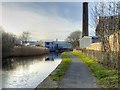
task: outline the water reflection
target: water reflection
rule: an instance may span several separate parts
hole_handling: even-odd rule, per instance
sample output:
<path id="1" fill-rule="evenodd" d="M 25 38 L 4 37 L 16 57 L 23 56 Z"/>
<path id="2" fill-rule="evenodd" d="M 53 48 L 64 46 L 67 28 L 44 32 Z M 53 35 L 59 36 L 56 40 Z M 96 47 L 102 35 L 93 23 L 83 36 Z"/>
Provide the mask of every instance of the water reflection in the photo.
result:
<path id="1" fill-rule="evenodd" d="M 41 59 L 41 62 L 44 58 L 45 57 L 48 55 L 43 55 L 45 56 L 41 56 L 29 57 L 18 57 L 6 59 L 2 61 L 2 69 L 5 71 L 7 71 L 15 69 L 19 66 L 22 65 L 22 67 L 26 67 L 30 64 L 34 64 L 35 63 L 39 60 L 40 61 Z M 33 60 L 34 60 L 34 61 L 33 62 Z M 32 62 L 31 63 L 31 61 L 32 61 Z"/>
<path id="2" fill-rule="evenodd" d="M 61 58 L 61 57 L 60 53 L 57 53 L 53 52 L 49 54 L 48 54 L 46 58 L 45 57 L 45 61 L 54 61 L 56 59 Z"/>
<path id="3" fill-rule="evenodd" d="M 49 54 L 44 56 L 38 57 L 33 57 L 15 58 L 8 59 L 4 61 L 3 60 L 2 67 L 3 65 L 2 76 L 2 80 L 3 82 L 2 87 L 5 88 L 34 88 L 48 76 L 58 65 L 61 61 L 61 54 L 59 53 L 51 53 Z M 51 62 L 48 61 L 53 61 Z"/>

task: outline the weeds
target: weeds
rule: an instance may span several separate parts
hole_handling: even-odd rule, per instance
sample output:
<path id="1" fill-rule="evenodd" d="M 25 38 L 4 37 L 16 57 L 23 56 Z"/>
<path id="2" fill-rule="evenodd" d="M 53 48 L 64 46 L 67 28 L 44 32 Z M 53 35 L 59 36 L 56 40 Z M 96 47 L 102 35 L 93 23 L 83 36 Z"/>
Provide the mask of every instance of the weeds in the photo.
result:
<path id="1" fill-rule="evenodd" d="M 69 66 L 71 61 L 69 57 L 67 55 L 65 51 L 63 54 L 62 52 L 62 61 L 59 67 L 58 68 L 57 72 L 53 75 L 51 77 L 53 81 L 56 81 L 62 79 L 64 77 L 65 73 L 67 70 Z"/>

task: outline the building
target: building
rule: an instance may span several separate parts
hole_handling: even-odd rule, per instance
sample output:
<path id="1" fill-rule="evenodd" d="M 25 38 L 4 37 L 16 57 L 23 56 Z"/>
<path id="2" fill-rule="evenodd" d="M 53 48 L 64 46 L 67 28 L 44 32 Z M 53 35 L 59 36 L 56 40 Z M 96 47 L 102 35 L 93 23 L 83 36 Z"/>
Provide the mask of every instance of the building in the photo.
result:
<path id="1" fill-rule="evenodd" d="M 15 44 L 17 46 L 42 46 L 42 42 L 40 41 L 23 41 L 17 40 Z"/>
<path id="2" fill-rule="evenodd" d="M 56 48 L 55 43 L 54 41 L 45 41 L 45 47 L 49 49 L 51 51 L 55 51 L 55 46 Z"/>
<path id="3" fill-rule="evenodd" d="M 104 35 L 109 36 L 112 34 L 116 31 L 120 30 L 119 26 L 120 28 L 120 21 L 119 23 L 120 17 L 118 16 L 106 16 L 104 17 L 99 17 L 99 21 L 97 26 L 96 29 L 96 36 L 101 36 L 103 35 L 106 36 Z"/>
<path id="4" fill-rule="evenodd" d="M 71 43 L 70 43 L 63 41 L 45 41 L 45 47 L 49 49 L 51 51 L 61 51 L 68 50 L 72 50 L 72 46 Z"/>
<path id="5" fill-rule="evenodd" d="M 80 41 L 80 48 L 84 48 L 94 50 L 94 49 L 97 50 L 101 50 L 102 48 L 100 47 L 104 47 L 100 44 L 106 44 L 104 45 L 109 46 L 109 44 L 106 38 L 110 36 L 119 30 L 120 30 L 119 26 L 120 28 L 119 20 L 120 18 L 117 16 L 106 16 L 104 17 L 99 17 L 99 22 L 96 28 L 96 36 L 84 36 Z"/>
<path id="6" fill-rule="evenodd" d="M 100 37 L 96 36 L 84 36 L 80 41 L 80 48 L 85 48 L 90 46 L 91 44 L 100 42 Z"/>

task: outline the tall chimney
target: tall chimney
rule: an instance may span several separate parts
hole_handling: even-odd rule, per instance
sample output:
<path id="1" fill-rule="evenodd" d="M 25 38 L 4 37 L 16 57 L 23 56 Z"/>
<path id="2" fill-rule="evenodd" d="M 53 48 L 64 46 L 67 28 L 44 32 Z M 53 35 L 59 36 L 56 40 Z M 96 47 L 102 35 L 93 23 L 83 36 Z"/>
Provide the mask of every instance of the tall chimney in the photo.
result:
<path id="1" fill-rule="evenodd" d="M 82 33 L 82 37 L 87 36 L 88 36 L 88 2 L 83 2 L 83 24 Z"/>

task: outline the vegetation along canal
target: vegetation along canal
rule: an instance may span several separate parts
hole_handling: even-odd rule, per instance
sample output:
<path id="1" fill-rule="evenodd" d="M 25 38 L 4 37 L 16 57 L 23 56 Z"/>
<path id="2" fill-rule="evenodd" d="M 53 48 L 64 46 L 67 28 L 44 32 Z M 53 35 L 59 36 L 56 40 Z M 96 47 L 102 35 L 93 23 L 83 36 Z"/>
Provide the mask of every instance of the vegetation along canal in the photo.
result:
<path id="1" fill-rule="evenodd" d="M 15 58 L 7 59 L 7 63 L 3 63 L 2 76 L 2 88 L 36 88 L 38 84 L 40 84 L 54 69 L 60 64 L 61 60 L 61 54 L 59 53 L 50 53 L 50 54 L 38 57 L 39 56 L 35 57 L 31 57 L 27 58 L 29 57 Z"/>

